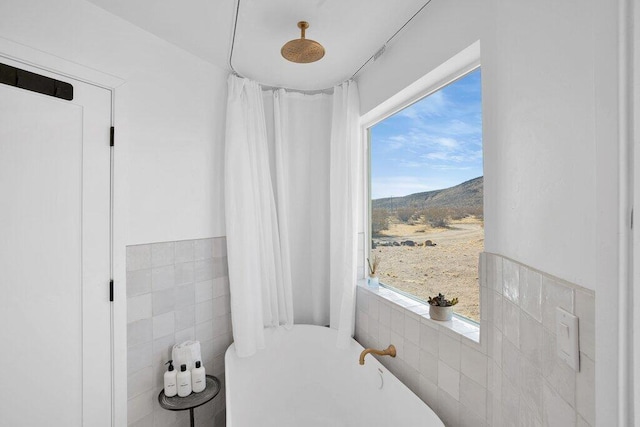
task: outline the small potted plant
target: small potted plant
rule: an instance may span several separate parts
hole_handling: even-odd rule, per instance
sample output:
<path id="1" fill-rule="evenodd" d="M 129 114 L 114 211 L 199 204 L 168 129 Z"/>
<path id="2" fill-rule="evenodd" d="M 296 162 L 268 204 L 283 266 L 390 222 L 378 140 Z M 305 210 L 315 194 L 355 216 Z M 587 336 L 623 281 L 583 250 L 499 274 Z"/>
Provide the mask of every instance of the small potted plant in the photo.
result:
<path id="1" fill-rule="evenodd" d="M 372 288 L 379 288 L 379 280 L 377 275 L 377 271 L 380 261 L 380 260 L 377 254 L 373 258 L 373 263 L 368 257 L 367 259 L 369 270 L 369 276 L 367 282 L 368 286 Z"/>
<path id="2" fill-rule="evenodd" d="M 454 298 L 448 301 L 443 294 L 439 293 L 437 297 L 429 297 L 428 302 L 430 306 L 429 309 L 430 318 L 434 320 L 445 321 L 451 320 L 453 312 L 453 306 L 458 303 L 458 298 Z"/>

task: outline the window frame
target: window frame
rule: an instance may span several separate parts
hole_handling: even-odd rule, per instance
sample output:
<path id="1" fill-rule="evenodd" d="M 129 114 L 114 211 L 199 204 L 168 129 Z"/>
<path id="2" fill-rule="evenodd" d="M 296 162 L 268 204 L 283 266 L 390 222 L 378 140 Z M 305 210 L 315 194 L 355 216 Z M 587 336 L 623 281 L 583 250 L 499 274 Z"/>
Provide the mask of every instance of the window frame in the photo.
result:
<path id="1" fill-rule="evenodd" d="M 361 117 L 360 124 L 364 147 L 363 172 L 363 181 L 364 187 L 362 204 L 364 215 L 364 247 L 362 252 L 363 258 L 360 262 L 363 267 L 359 277 L 367 279 L 367 260 L 371 255 L 371 214 L 372 210 L 371 191 L 371 140 L 370 129 L 377 124 L 407 107 L 423 99 L 481 67 L 480 54 L 480 41 L 473 44 L 386 100 Z M 480 327 L 484 324 L 483 315 L 486 311 L 486 303 L 483 303 L 483 286 L 479 283 L 479 297 L 480 323 L 465 317 L 454 312 L 454 320 L 436 323 L 479 344 L 487 341 L 482 338 L 488 328 Z M 428 318 L 428 303 L 415 296 L 380 282 L 381 291 L 372 290 L 366 286 L 366 280 L 362 280 L 361 286 L 398 305 L 422 316 Z M 408 300 L 414 301 L 424 308 L 412 309 Z M 481 255 L 479 262 L 481 280 L 484 273 L 483 264 Z M 479 329 L 476 334 L 468 334 L 469 327 Z M 483 152 L 485 151 L 483 140 Z"/>

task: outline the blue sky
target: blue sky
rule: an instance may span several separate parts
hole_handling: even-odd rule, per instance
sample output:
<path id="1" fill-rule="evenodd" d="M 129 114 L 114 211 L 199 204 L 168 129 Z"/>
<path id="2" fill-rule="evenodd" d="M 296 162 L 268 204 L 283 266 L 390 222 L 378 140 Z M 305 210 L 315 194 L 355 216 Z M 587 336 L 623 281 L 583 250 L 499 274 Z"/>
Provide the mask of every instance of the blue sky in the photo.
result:
<path id="1" fill-rule="evenodd" d="M 420 192 L 447 188 L 483 175 L 482 142 L 481 87 L 480 88 L 481 72 L 479 68 L 471 73 L 377 124 L 371 128 L 371 199 L 402 196 Z"/>

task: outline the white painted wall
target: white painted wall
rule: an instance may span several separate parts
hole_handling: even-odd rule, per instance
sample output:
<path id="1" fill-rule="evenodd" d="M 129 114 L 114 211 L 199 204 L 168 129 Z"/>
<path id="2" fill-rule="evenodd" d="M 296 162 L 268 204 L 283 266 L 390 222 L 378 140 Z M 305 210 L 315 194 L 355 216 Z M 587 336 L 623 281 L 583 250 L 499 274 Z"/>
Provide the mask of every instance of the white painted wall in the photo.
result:
<path id="1" fill-rule="evenodd" d="M 224 125 L 226 102 L 226 72 L 174 46 L 83 0 L 3 0 L 0 4 L 0 36 L 123 79 L 126 83 L 116 90 L 115 114 L 118 156 L 128 162 L 126 183 L 129 190 L 126 245 L 162 241 L 171 241 L 224 235 L 222 168 Z"/>
<path id="2" fill-rule="evenodd" d="M 420 16 L 396 39 L 381 58 L 360 73 L 358 80 L 361 92 L 362 114 L 366 113 L 477 40 L 481 41 L 485 159 L 485 249 L 497 253 L 596 291 L 596 301 L 618 301 L 618 215 L 619 211 L 618 144 L 618 2 L 544 0 L 537 2 L 486 0 L 433 0 Z M 596 335 L 598 366 L 609 368 L 596 373 L 597 420 L 615 425 L 619 395 L 615 373 L 618 366 L 618 319 L 614 316 L 601 316 L 605 303 L 596 305 L 597 326 Z"/>
<path id="3" fill-rule="evenodd" d="M 0 52 L 58 71 L 110 86 L 117 82 L 126 82 L 115 89 L 115 123 L 116 127 L 115 178 L 114 278 L 116 299 L 113 307 L 114 345 L 115 425 L 126 425 L 127 406 L 126 351 L 125 245 L 224 236 L 223 174 L 223 145 L 226 102 L 226 72 L 126 22 L 83 0 L 2 0 L 0 4 Z"/>

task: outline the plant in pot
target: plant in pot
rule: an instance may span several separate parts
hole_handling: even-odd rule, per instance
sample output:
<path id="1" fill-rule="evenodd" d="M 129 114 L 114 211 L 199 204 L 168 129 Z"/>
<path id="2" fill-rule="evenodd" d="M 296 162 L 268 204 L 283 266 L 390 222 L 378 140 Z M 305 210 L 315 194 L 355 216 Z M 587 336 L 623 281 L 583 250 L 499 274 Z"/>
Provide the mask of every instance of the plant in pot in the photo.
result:
<path id="1" fill-rule="evenodd" d="M 369 271 L 369 276 L 367 282 L 368 286 L 374 288 L 379 288 L 379 279 L 377 275 L 378 268 L 380 260 L 377 254 L 373 258 L 373 263 L 368 257 L 367 260 Z"/>
<path id="2" fill-rule="evenodd" d="M 443 294 L 439 293 L 437 297 L 429 297 L 428 302 L 430 306 L 429 309 L 430 318 L 434 320 L 445 321 L 451 320 L 453 312 L 453 306 L 458 303 L 458 298 L 454 298 L 448 301 Z"/>

